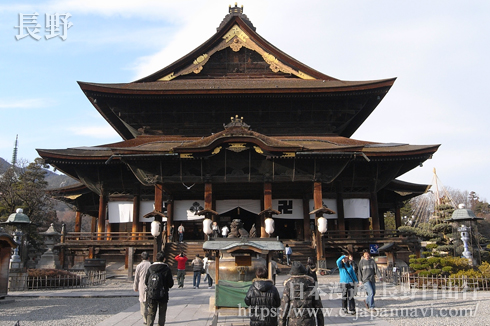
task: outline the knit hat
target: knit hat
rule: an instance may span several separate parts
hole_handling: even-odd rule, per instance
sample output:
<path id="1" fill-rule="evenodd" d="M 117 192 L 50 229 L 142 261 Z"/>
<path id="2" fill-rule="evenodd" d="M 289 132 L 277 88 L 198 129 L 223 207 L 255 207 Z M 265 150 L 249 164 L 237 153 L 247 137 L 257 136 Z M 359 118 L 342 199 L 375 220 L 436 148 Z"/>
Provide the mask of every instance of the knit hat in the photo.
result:
<path id="1" fill-rule="evenodd" d="M 292 264 L 290 272 L 291 275 L 302 275 L 306 274 L 306 270 L 304 266 L 298 261 L 293 261 Z"/>

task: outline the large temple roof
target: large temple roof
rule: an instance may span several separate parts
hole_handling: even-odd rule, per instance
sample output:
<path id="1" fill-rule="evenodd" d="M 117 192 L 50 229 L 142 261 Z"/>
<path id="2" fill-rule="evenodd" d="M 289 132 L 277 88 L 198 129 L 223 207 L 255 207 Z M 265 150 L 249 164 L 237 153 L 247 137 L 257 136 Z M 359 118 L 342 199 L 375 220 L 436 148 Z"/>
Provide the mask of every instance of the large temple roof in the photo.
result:
<path id="1" fill-rule="evenodd" d="M 379 104 L 394 83 L 395 78 L 367 81 L 343 81 L 322 73 L 296 60 L 261 37 L 249 19 L 243 13 L 243 8 L 231 7 L 229 12 L 214 35 L 197 48 L 173 63 L 144 78 L 129 83 L 107 84 L 79 82 L 80 86 L 93 105 L 115 130 L 126 140 L 145 134 L 195 136 L 218 132 L 222 120 L 231 115 L 246 116 L 249 123 L 253 124 L 256 131 L 270 136 L 291 135 L 324 135 L 333 134 L 350 137 Z"/>

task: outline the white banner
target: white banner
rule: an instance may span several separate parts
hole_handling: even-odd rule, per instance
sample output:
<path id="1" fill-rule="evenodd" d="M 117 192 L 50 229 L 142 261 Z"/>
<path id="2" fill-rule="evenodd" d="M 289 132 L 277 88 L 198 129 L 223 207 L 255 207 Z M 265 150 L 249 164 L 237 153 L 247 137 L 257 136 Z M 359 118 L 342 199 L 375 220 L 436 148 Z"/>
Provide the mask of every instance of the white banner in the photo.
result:
<path id="1" fill-rule="evenodd" d="M 109 223 L 127 223 L 133 221 L 133 203 L 130 201 L 119 201 L 115 202 L 108 202 L 108 209 Z"/>
<path id="2" fill-rule="evenodd" d="M 272 199 L 272 207 L 277 210 L 281 212 L 281 214 L 273 216 L 274 218 L 289 219 L 304 219 L 303 204 L 303 199 Z"/>
<path id="3" fill-rule="evenodd" d="M 355 199 L 344 199 L 344 214 L 345 218 L 360 218 L 365 219 L 370 217 L 370 203 L 369 199 L 361 198 Z"/>
<path id="4" fill-rule="evenodd" d="M 142 222 L 150 222 L 154 221 L 154 217 L 144 218 L 143 216 L 149 213 L 154 211 L 154 201 L 142 201 L 140 202 L 139 221 Z"/>
<path id="5" fill-rule="evenodd" d="M 204 217 L 193 213 L 199 210 L 204 209 L 204 199 L 198 200 L 174 200 L 174 212 L 173 221 L 199 220 L 205 219 Z M 194 212 L 189 208 L 194 207 Z"/>
<path id="6" fill-rule="evenodd" d="M 246 199 L 236 199 L 232 200 L 216 200 L 216 210 L 218 214 L 222 214 L 239 207 L 252 213 L 257 214 L 261 213 L 261 205 L 260 200 Z"/>

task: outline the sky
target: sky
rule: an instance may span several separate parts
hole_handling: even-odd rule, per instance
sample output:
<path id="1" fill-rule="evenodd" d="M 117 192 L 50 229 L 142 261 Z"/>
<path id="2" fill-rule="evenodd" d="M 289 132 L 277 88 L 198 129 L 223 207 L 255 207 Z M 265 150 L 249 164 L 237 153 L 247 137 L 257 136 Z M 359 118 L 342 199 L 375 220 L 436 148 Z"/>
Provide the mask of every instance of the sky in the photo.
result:
<path id="1" fill-rule="evenodd" d="M 416 0 L 408 1 L 374 0 L 271 1 L 247 0 L 238 3 L 257 29 L 257 33 L 284 52 L 314 69 L 341 80 L 372 80 L 397 77 L 395 84 L 381 103 L 351 138 L 361 140 L 418 145 L 442 144 L 433 158 L 398 179 L 426 185 L 432 183 L 434 167 L 444 187 L 464 191 L 474 191 L 483 199 L 490 199 L 490 174 L 486 169 L 490 167 L 490 111 L 486 102 L 490 91 L 490 1 Z M 213 35 L 234 1 L 210 0 L 138 0 L 86 0 L 20 1 L 0 5 L 0 157 L 11 162 L 16 134 L 19 138 L 18 157 L 31 162 L 38 156 L 35 148 L 57 149 L 113 143 L 122 140 L 89 102 L 78 86 L 77 81 L 104 83 L 130 82 L 150 74 L 170 64 L 200 45 Z M 60 22 L 60 31 L 53 30 L 55 22 Z M 37 22 L 40 26 L 37 32 L 32 28 Z"/>

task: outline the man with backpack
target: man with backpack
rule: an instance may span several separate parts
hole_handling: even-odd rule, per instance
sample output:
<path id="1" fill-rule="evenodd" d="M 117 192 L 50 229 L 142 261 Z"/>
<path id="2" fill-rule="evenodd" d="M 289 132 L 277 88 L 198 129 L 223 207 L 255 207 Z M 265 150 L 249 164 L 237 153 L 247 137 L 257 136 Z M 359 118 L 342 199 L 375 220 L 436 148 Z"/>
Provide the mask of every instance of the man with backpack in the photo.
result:
<path id="1" fill-rule="evenodd" d="M 148 270 L 145 281 L 147 288 L 147 306 L 148 312 L 147 321 L 147 325 L 153 326 L 157 310 L 159 311 L 158 325 L 163 326 L 165 325 L 167 305 L 169 298 L 169 289 L 173 287 L 174 283 L 171 271 L 168 265 L 164 263 L 165 257 L 164 252 L 158 252 L 156 256 L 156 262 L 151 265 Z"/>

